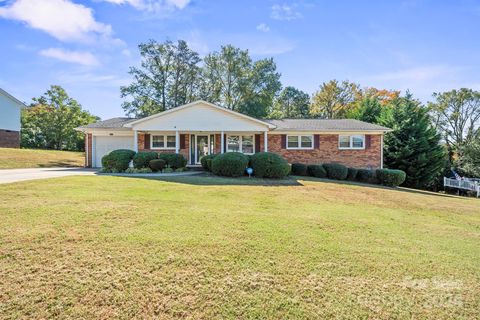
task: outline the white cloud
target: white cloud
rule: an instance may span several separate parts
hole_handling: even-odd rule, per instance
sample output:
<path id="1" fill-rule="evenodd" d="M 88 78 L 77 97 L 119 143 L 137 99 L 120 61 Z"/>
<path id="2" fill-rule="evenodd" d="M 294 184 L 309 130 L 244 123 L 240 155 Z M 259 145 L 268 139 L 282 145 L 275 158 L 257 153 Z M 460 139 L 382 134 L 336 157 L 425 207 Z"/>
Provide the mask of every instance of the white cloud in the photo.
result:
<path id="1" fill-rule="evenodd" d="M 271 30 L 270 29 L 269 26 L 264 23 L 260 23 L 262 24 L 257 25 L 256 29 L 263 32 L 267 32 Z"/>
<path id="2" fill-rule="evenodd" d="M 76 4 L 68 0 L 18 0 L 8 6 L 0 8 L 0 17 L 21 21 L 32 28 L 41 30 L 62 41 L 87 41 L 94 35 L 108 37 L 111 35 L 112 30 L 110 25 L 99 22 L 95 20 L 92 9 L 84 6 L 80 4 Z"/>
<path id="3" fill-rule="evenodd" d="M 175 9 L 184 9 L 190 2 L 190 0 L 102 0 L 104 1 L 119 5 L 123 5 L 126 4 L 130 5 L 139 10 L 149 11 L 152 12 L 171 11 Z"/>
<path id="4" fill-rule="evenodd" d="M 302 18 L 302 14 L 294 9 L 294 7 L 284 4 L 282 5 L 277 4 L 273 5 L 271 9 L 272 9 L 270 16 L 272 19 L 279 20 L 284 20 L 288 21 L 297 19 Z"/>
<path id="5" fill-rule="evenodd" d="M 45 49 L 40 51 L 39 54 L 43 56 L 56 59 L 67 62 L 79 64 L 86 66 L 95 66 L 99 65 L 99 62 L 95 56 L 91 52 L 75 51 L 66 50 L 59 48 L 51 48 Z"/>

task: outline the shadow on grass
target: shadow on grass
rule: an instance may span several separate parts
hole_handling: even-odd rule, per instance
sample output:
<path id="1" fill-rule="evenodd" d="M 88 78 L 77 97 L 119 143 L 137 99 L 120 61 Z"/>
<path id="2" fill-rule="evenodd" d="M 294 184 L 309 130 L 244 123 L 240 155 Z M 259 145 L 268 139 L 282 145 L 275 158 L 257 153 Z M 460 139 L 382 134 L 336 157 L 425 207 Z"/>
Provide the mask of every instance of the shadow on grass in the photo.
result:
<path id="1" fill-rule="evenodd" d="M 251 186 L 304 186 L 295 177 L 288 177 L 284 179 L 266 179 L 243 177 L 239 177 L 233 178 L 216 176 L 206 172 L 191 176 L 169 176 L 147 177 L 132 176 L 131 178 L 165 181 L 175 183 L 204 186 L 213 185 L 232 185 L 238 186 L 242 185 Z M 127 176 L 121 176 L 123 177 L 130 178 Z"/>
<path id="2" fill-rule="evenodd" d="M 327 183 L 336 184 L 343 184 L 347 185 L 367 187 L 371 188 L 389 190 L 418 194 L 432 196 L 445 197 L 449 198 L 462 199 L 468 199 L 468 198 L 450 194 L 438 193 L 431 191 L 422 190 L 403 187 L 391 187 L 373 184 L 369 184 L 355 181 L 341 180 L 336 180 L 317 178 L 305 176 L 291 176 L 294 178 L 306 181 L 310 181 Z"/>
<path id="3" fill-rule="evenodd" d="M 282 179 L 267 179 L 243 177 L 239 177 L 233 178 L 216 176 L 208 172 L 203 173 L 191 176 L 159 176 L 157 177 L 121 176 L 127 178 L 132 178 L 163 181 L 182 184 L 196 185 L 200 186 L 217 185 L 225 185 L 239 186 L 243 185 L 248 186 L 304 186 L 303 181 L 319 182 L 338 185 L 346 185 L 363 187 L 387 190 L 433 196 L 460 199 L 468 199 L 468 198 L 447 194 L 437 193 L 429 191 L 413 189 L 401 187 L 390 187 L 379 185 L 369 184 L 353 181 L 324 179 L 306 176 L 292 176 Z"/>
<path id="4" fill-rule="evenodd" d="M 71 160 L 61 160 L 57 161 L 50 161 L 47 163 L 43 163 L 38 165 L 38 167 L 42 168 L 59 167 L 81 167 L 78 163 L 77 161 Z"/>

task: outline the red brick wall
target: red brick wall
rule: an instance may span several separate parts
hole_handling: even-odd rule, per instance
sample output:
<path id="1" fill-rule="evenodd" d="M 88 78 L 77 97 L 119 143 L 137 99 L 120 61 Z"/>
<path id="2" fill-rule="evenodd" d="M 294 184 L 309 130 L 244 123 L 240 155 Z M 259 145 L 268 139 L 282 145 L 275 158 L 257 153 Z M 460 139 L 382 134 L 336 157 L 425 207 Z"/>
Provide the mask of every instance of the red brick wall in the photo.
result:
<path id="1" fill-rule="evenodd" d="M 160 154 L 163 153 L 175 153 L 175 150 L 151 150 L 148 145 L 148 148 L 145 148 L 145 134 L 141 133 L 138 133 L 138 140 L 137 138 L 138 146 L 138 150 L 139 152 L 144 151 L 154 151 Z M 190 137 L 190 135 L 189 134 L 185 134 L 185 148 L 179 150 L 179 153 L 185 156 L 186 159 L 189 160 Z"/>
<path id="2" fill-rule="evenodd" d="M 0 129 L 0 147 L 7 148 L 20 148 L 20 133 L 19 131 L 15 131 Z"/>
<path id="3" fill-rule="evenodd" d="M 318 149 L 308 150 L 293 150 L 283 149 L 281 143 L 281 135 L 277 134 L 268 134 L 268 151 L 277 153 L 281 155 L 290 163 L 298 162 L 307 164 L 324 163 L 340 163 L 348 166 L 360 168 L 372 167 L 379 168 L 381 165 L 381 135 L 371 135 L 370 147 L 363 150 L 340 150 L 338 147 L 338 135 L 320 135 L 320 145 Z"/>

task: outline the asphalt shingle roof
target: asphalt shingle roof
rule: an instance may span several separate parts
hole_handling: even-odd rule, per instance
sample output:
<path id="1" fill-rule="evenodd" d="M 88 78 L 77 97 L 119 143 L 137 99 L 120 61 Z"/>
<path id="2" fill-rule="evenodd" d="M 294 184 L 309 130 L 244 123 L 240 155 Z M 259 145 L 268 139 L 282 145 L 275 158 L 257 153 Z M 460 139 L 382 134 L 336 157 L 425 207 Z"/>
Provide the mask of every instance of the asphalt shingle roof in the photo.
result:
<path id="1" fill-rule="evenodd" d="M 136 118 L 118 117 L 114 118 L 113 118 L 102 121 L 100 121 L 80 127 L 81 128 L 103 129 L 114 129 L 123 128 L 125 124 L 137 120 Z"/>
<path id="2" fill-rule="evenodd" d="M 353 119 L 284 119 L 280 120 L 263 120 L 276 126 L 274 130 L 281 131 L 333 131 L 331 132 L 339 131 L 386 131 L 391 129 L 385 127 Z M 116 118 L 108 119 L 80 127 L 80 128 L 101 129 L 115 129 L 124 128 L 124 125 L 130 122 L 137 120 L 136 118 L 118 117 Z"/>
<path id="3" fill-rule="evenodd" d="M 279 120 L 264 120 L 276 126 L 274 130 L 281 131 L 386 131 L 391 129 L 385 127 L 353 119 L 283 119 Z"/>

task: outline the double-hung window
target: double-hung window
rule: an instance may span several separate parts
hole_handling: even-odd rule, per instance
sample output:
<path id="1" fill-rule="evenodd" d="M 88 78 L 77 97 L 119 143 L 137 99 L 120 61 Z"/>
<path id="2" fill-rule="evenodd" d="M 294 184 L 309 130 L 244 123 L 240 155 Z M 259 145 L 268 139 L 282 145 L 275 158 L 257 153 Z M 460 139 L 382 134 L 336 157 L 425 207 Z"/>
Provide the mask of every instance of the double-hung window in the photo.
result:
<path id="1" fill-rule="evenodd" d="M 365 135 L 339 135 L 339 149 L 364 149 L 365 147 Z"/>
<path id="2" fill-rule="evenodd" d="M 175 149 L 176 147 L 176 136 L 174 135 L 152 135 L 151 138 L 151 149 Z"/>
<path id="3" fill-rule="evenodd" d="M 313 149 L 313 135 L 287 135 L 287 149 Z"/>
<path id="4" fill-rule="evenodd" d="M 227 138 L 227 152 L 241 152 L 245 154 L 253 154 L 255 149 L 254 142 L 254 136 L 252 135 L 228 135 Z"/>

